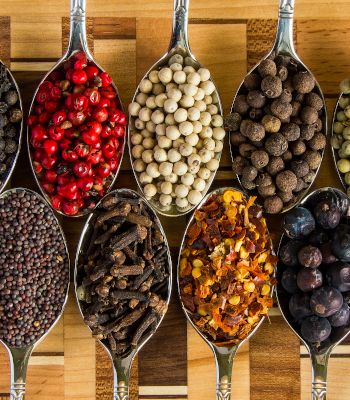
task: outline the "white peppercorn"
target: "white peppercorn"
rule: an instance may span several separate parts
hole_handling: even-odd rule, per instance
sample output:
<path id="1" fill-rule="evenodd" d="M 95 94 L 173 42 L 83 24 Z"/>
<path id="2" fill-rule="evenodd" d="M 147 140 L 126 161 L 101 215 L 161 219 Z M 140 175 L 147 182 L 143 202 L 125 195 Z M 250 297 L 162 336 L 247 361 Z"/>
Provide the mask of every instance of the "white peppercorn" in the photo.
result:
<path id="1" fill-rule="evenodd" d="M 194 121 L 192 122 L 193 128 L 193 132 L 197 134 L 199 134 L 201 132 L 203 128 L 202 124 L 198 121 Z"/>
<path id="2" fill-rule="evenodd" d="M 145 107 L 143 109 L 142 107 L 139 113 L 139 119 L 144 122 L 150 121 L 152 112 L 151 110 Z"/>
<path id="3" fill-rule="evenodd" d="M 194 180 L 194 176 L 190 173 L 187 173 L 182 176 L 181 177 L 181 181 L 183 184 L 187 186 L 191 186 L 193 184 Z"/>
<path id="4" fill-rule="evenodd" d="M 211 122 L 214 127 L 221 127 L 223 124 L 223 117 L 221 115 L 217 114 L 215 115 L 213 115 L 212 118 Z"/>
<path id="5" fill-rule="evenodd" d="M 190 57 L 186 57 L 185 62 L 186 65 L 183 70 L 188 74 L 192 73 L 196 71 L 193 66 L 193 61 Z"/>
<path id="6" fill-rule="evenodd" d="M 148 164 L 153 162 L 154 158 L 153 157 L 153 151 L 149 149 L 143 151 L 141 156 L 143 161 Z"/>
<path id="7" fill-rule="evenodd" d="M 136 119 L 135 119 L 134 123 L 135 127 L 139 130 L 141 130 L 145 128 L 145 122 L 138 118 Z"/>
<path id="8" fill-rule="evenodd" d="M 172 201 L 172 196 L 168 194 L 161 194 L 159 198 L 159 201 L 162 206 L 167 207 L 171 205 Z"/>
<path id="9" fill-rule="evenodd" d="M 186 136 L 190 135 L 193 131 L 193 125 L 192 123 L 188 121 L 184 121 L 179 124 L 179 130 L 182 135 Z"/>
<path id="10" fill-rule="evenodd" d="M 163 124 L 158 124 L 156 127 L 156 131 L 155 131 L 158 136 L 164 136 L 166 133 L 166 126 L 163 122 Z"/>
<path id="11" fill-rule="evenodd" d="M 202 82 L 207 81 L 210 79 L 210 71 L 208 69 L 204 68 L 199 68 L 201 69 L 197 69 L 199 70 L 197 71 L 200 76 L 200 78 Z"/>
<path id="12" fill-rule="evenodd" d="M 206 167 L 211 171 L 216 171 L 218 169 L 219 165 L 219 160 L 215 159 L 217 158 L 213 158 L 206 163 Z"/>
<path id="13" fill-rule="evenodd" d="M 141 105 L 139 103 L 135 102 L 131 103 L 130 102 L 128 109 L 130 115 L 133 116 L 137 117 L 139 112 L 141 108 Z"/>
<path id="14" fill-rule="evenodd" d="M 179 102 L 182 96 L 182 94 L 180 90 L 176 88 L 172 88 L 174 89 L 170 89 L 167 94 L 168 99 L 171 99 L 175 101 L 175 102 Z"/>
<path id="15" fill-rule="evenodd" d="M 215 146 L 215 141 L 211 138 L 207 138 L 203 140 L 203 145 L 205 149 L 210 150 L 214 150 Z"/>
<path id="16" fill-rule="evenodd" d="M 216 153 L 221 152 L 223 149 L 223 142 L 218 140 L 215 141 L 215 145 L 214 152 Z"/>
<path id="17" fill-rule="evenodd" d="M 147 165 L 146 171 L 148 175 L 149 175 L 153 178 L 158 178 L 160 175 L 158 164 L 154 162 L 151 162 L 151 163 Z"/>
<path id="18" fill-rule="evenodd" d="M 201 201 L 202 197 L 202 194 L 197 190 L 191 190 L 189 193 L 187 198 L 190 204 L 191 203 L 192 205 L 196 205 Z"/>
<path id="19" fill-rule="evenodd" d="M 195 147 L 197 144 L 199 140 L 199 136 L 195 133 L 192 133 L 187 136 L 186 135 L 185 142 L 190 144 L 193 147 Z"/>
<path id="20" fill-rule="evenodd" d="M 164 103 L 167 99 L 168 98 L 166 94 L 164 93 L 162 93 L 158 95 L 155 98 L 155 102 L 156 106 L 162 108 L 164 107 Z"/>
<path id="21" fill-rule="evenodd" d="M 175 112 L 178 108 L 178 106 L 177 102 L 173 99 L 169 98 L 171 99 L 167 99 L 164 103 L 164 111 L 171 114 Z"/>
<path id="22" fill-rule="evenodd" d="M 179 209 L 182 209 L 188 207 L 188 200 L 185 198 L 181 198 L 177 197 L 175 201 L 176 205 Z"/>
<path id="23" fill-rule="evenodd" d="M 172 173 L 173 165 L 172 163 L 168 162 L 162 162 L 159 166 L 159 173 L 164 176 L 167 176 L 171 174 Z"/>
<path id="24" fill-rule="evenodd" d="M 203 89 L 199 88 L 198 87 L 197 93 L 193 96 L 196 101 L 200 101 L 204 99 L 205 95 L 205 93 Z"/>
<path id="25" fill-rule="evenodd" d="M 182 65 L 178 63 L 174 63 L 170 65 L 170 69 L 175 73 L 179 71 L 183 72 L 182 71 Z M 173 78 L 173 79 L 176 83 L 176 78 L 174 73 Z M 185 76 L 186 78 L 186 75 Z"/>
<path id="26" fill-rule="evenodd" d="M 173 76 L 174 81 L 178 84 L 182 84 L 186 82 L 186 73 L 184 71 L 180 70 L 178 71 L 176 71 Z"/>
<path id="27" fill-rule="evenodd" d="M 156 124 L 152 121 L 151 120 L 147 122 L 146 123 L 146 128 L 149 132 L 154 133 L 155 133 L 156 128 Z"/>
<path id="28" fill-rule="evenodd" d="M 140 173 L 141 172 L 145 171 L 146 167 L 146 166 L 145 162 L 141 159 L 136 159 L 135 161 L 134 159 L 133 165 L 133 169 L 134 167 L 135 171 Z"/>
<path id="29" fill-rule="evenodd" d="M 177 197 L 181 198 L 185 198 L 188 194 L 189 192 L 189 187 L 183 184 L 178 184 L 180 185 L 176 185 L 175 189 L 175 193 Z"/>
<path id="30" fill-rule="evenodd" d="M 158 148 L 154 150 L 154 154 L 153 154 L 155 161 L 159 162 L 160 163 L 166 161 L 167 161 L 168 158 L 167 153 L 163 148 L 159 148 L 159 145 Z"/>
<path id="31" fill-rule="evenodd" d="M 211 175 L 211 171 L 207 168 L 203 167 L 198 171 L 198 176 L 203 179 L 206 180 L 208 180 L 209 179 Z"/>
<path id="32" fill-rule="evenodd" d="M 188 118 L 192 121 L 198 121 L 200 119 L 201 113 L 197 108 L 193 107 L 191 107 L 188 111 Z"/>
<path id="33" fill-rule="evenodd" d="M 209 126 L 211 122 L 212 118 L 210 114 L 207 112 L 204 112 L 200 113 L 200 119 L 199 119 L 203 126 Z"/>
<path id="34" fill-rule="evenodd" d="M 146 184 L 144 188 L 144 193 L 147 198 L 151 198 L 155 196 L 157 192 L 157 189 L 155 185 L 151 183 L 147 184 Z"/>
<path id="35" fill-rule="evenodd" d="M 170 148 L 172 144 L 172 140 L 170 139 L 166 136 L 160 136 L 158 139 L 158 146 L 161 148 L 168 149 Z"/>
<path id="36" fill-rule="evenodd" d="M 187 172 L 188 168 L 187 164 L 186 164 L 182 161 L 178 161 L 174 164 L 173 171 L 173 172 L 179 176 L 181 176 L 185 174 Z"/>
<path id="37" fill-rule="evenodd" d="M 196 175 L 198 172 L 200 168 L 200 165 L 194 164 L 193 164 L 189 166 L 188 171 L 190 173 L 193 175 Z"/>
<path id="38" fill-rule="evenodd" d="M 173 141 L 173 146 L 171 146 L 175 149 L 178 149 L 184 142 L 185 144 L 185 141 L 183 137 L 179 137 L 179 138 Z"/>
<path id="39" fill-rule="evenodd" d="M 153 149 L 155 145 L 155 140 L 153 138 L 149 137 L 150 138 L 144 138 L 143 142 L 142 143 L 143 147 L 146 149 Z"/>
<path id="40" fill-rule="evenodd" d="M 148 78 L 152 83 L 159 83 L 158 71 L 154 70 L 149 73 Z"/>
<path id="41" fill-rule="evenodd" d="M 141 144 L 143 139 L 143 136 L 139 133 L 133 133 L 131 136 L 130 140 L 131 144 L 136 145 Z"/>
<path id="42" fill-rule="evenodd" d="M 163 181 L 165 182 L 161 182 L 161 192 L 164 194 L 171 194 L 173 189 L 172 187 L 172 183 L 171 182 Z"/>
<path id="43" fill-rule="evenodd" d="M 174 115 L 174 118 L 177 123 L 179 123 L 183 122 L 187 120 L 187 110 L 183 108 L 178 108 L 180 109 L 177 109 Z"/>
<path id="44" fill-rule="evenodd" d="M 169 68 L 163 68 L 158 72 L 159 79 L 162 83 L 166 84 L 170 82 L 172 82 L 171 81 L 173 77 L 173 73 L 171 69 Z"/>
<path id="45" fill-rule="evenodd" d="M 221 127 L 215 127 L 212 132 L 214 133 L 212 135 L 214 139 L 219 140 L 223 140 L 225 136 L 225 130 Z"/>
<path id="46" fill-rule="evenodd" d="M 146 102 L 146 107 L 147 107 L 151 109 L 155 109 L 157 106 L 155 102 L 155 96 L 149 96 Z"/>
<path id="47" fill-rule="evenodd" d="M 181 106 L 181 107 L 188 108 L 192 107 L 193 106 L 195 101 L 193 97 L 188 95 L 183 95 L 179 102 Z"/>
<path id="48" fill-rule="evenodd" d="M 213 104 L 209 104 L 207 108 L 207 111 L 212 115 L 214 115 L 218 113 L 218 108 L 217 106 Z"/>
<path id="49" fill-rule="evenodd" d="M 151 176 L 150 176 L 145 172 L 141 172 L 140 177 L 139 175 L 140 183 L 144 185 L 145 184 L 152 183 L 153 179 Z"/>
<path id="50" fill-rule="evenodd" d="M 168 114 L 167 116 L 166 114 L 165 123 L 167 125 L 175 125 L 176 123 L 175 119 L 173 114 Z"/>
<path id="51" fill-rule="evenodd" d="M 215 90 L 215 86 L 213 82 L 209 80 L 204 82 L 203 81 L 200 85 L 200 87 L 205 93 L 205 95 L 211 95 Z"/>
<path id="52" fill-rule="evenodd" d="M 164 178 L 165 180 L 166 181 L 174 184 L 175 183 L 178 181 L 178 177 L 173 171 L 172 173 Z"/>
<path id="53" fill-rule="evenodd" d="M 192 187 L 196 190 L 200 191 L 200 192 L 204 190 L 206 186 L 206 183 L 204 179 L 200 178 L 196 178 L 193 183 Z"/>
<path id="54" fill-rule="evenodd" d="M 198 87 L 192 84 L 185 84 L 183 89 L 185 94 L 186 95 L 192 97 L 197 93 L 198 89 Z"/>
<path id="55" fill-rule="evenodd" d="M 133 147 L 131 151 L 133 158 L 139 159 L 139 157 L 140 159 L 144 150 L 144 147 L 141 145 L 137 145 L 133 146 Z"/>
<path id="56" fill-rule="evenodd" d="M 146 129 L 142 129 L 141 132 L 142 137 L 145 138 L 150 138 L 154 136 L 153 133 Z"/>
<path id="57" fill-rule="evenodd" d="M 136 102 L 141 106 L 145 106 L 146 104 L 146 103 L 148 96 L 147 94 L 140 92 L 141 93 L 137 94 L 136 98 Z"/>
<path id="58" fill-rule="evenodd" d="M 153 86 L 151 81 L 147 79 L 144 79 L 140 82 L 139 89 L 142 93 L 149 93 L 153 90 L 152 89 Z"/>
<path id="59" fill-rule="evenodd" d="M 204 128 L 203 126 L 201 133 L 200 131 L 199 136 L 201 139 L 210 138 L 213 136 L 213 131 L 211 127 L 207 126 L 205 126 Z"/>
<path id="60" fill-rule="evenodd" d="M 166 127 L 166 137 L 167 137 L 172 140 L 175 140 L 180 137 L 181 134 L 177 126 L 173 125 Z"/>
<path id="61" fill-rule="evenodd" d="M 197 101 L 199 100 L 195 101 L 194 106 L 196 108 L 201 112 L 202 112 L 206 111 L 207 107 L 207 105 L 203 102 L 205 101 L 201 100 Z"/>
<path id="62" fill-rule="evenodd" d="M 179 150 L 180 154 L 185 157 L 187 157 L 191 155 L 193 151 L 193 149 L 191 145 L 187 143 L 184 143 L 180 145 Z"/>
<path id="63" fill-rule="evenodd" d="M 167 155 L 170 162 L 175 163 L 181 160 L 181 154 L 174 148 L 173 148 L 169 150 Z"/>
<path id="64" fill-rule="evenodd" d="M 201 79 L 200 75 L 196 72 L 192 72 L 187 75 L 187 81 L 190 85 L 191 84 L 198 86 L 200 84 L 201 80 Z"/>
<path id="65" fill-rule="evenodd" d="M 205 95 L 203 100 L 206 105 L 211 105 L 213 101 L 211 96 L 209 95 Z"/>
<path id="66" fill-rule="evenodd" d="M 170 65 L 175 63 L 179 63 L 179 64 L 183 65 L 184 60 L 183 57 L 179 54 L 174 54 L 169 60 L 168 64 Z"/>

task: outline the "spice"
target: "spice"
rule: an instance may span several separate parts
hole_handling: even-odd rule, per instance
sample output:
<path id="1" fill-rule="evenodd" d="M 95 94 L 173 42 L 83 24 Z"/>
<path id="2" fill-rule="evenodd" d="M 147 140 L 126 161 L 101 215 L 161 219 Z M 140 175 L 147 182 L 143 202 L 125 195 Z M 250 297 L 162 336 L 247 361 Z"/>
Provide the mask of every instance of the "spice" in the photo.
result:
<path id="1" fill-rule="evenodd" d="M 240 178 L 240 182 L 245 189 L 255 192 L 264 199 L 265 211 L 277 213 L 290 206 L 301 198 L 303 193 L 312 183 L 321 162 L 323 152 L 326 146 L 326 133 L 321 120 L 325 117 L 325 109 L 323 97 L 316 85 L 315 79 L 298 62 L 287 56 L 279 55 L 262 61 L 253 72 L 246 77 L 236 97 L 233 107 L 234 112 L 227 117 L 225 126 L 232 136 L 230 140 L 234 171 Z M 280 187 L 280 183 L 275 182 L 281 171 L 290 175 L 296 173 L 293 169 L 298 161 L 307 162 L 307 167 L 303 166 L 303 171 L 298 171 L 297 181 L 293 178 L 292 185 L 287 189 L 282 183 L 283 189 L 275 191 L 275 186 Z M 266 173 L 271 176 L 274 186 L 262 189 L 258 181 L 260 173 Z M 245 167 L 253 166 L 259 170 L 255 180 L 250 180 L 242 175 Z M 350 103 L 346 102 L 343 107 L 345 115 L 340 115 L 341 120 L 346 119 L 345 111 Z M 340 149 L 342 142 L 337 140 L 340 151 L 345 153 L 346 144 Z M 343 132 L 342 121 L 337 125 L 337 130 Z M 350 144 L 346 150 L 350 155 Z M 349 144 L 350 142 L 350 127 L 349 129 Z M 350 173 L 348 178 L 350 183 Z"/>
<path id="2" fill-rule="evenodd" d="M 18 94 L 15 88 L 15 84 L 4 65 L 0 63 L 0 158 L 1 162 L 0 173 L 0 188 L 2 188 L 15 159 L 15 155 L 19 148 L 19 138 L 23 114 L 20 108 L 20 103 Z"/>
<path id="3" fill-rule="evenodd" d="M 195 211 L 194 219 L 187 230 L 184 245 L 181 251 L 179 270 L 180 293 L 181 299 L 193 322 L 211 341 L 221 346 L 236 344 L 245 339 L 272 305 L 271 291 L 275 281 L 273 275 L 277 259 L 273 254 L 270 239 L 260 207 L 254 204 L 255 197 L 246 198 L 242 193 L 233 189 L 228 189 L 220 193 L 211 195 L 205 204 Z"/>
<path id="4" fill-rule="evenodd" d="M 36 94 L 31 112 L 27 122 L 30 129 L 30 154 L 35 173 L 53 208 L 67 215 L 75 215 L 84 213 L 94 208 L 97 202 L 108 190 L 118 170 L 123 149 L 126 121 L 117 93 L 112 84 L 112 78 L 106 73 L 97 68 L 93 62 L 89 60 L 84 52 L 76 52 L 67 60 L 50 74 L 40 86 Z"/>
<path id="5" fill-rule="evenodd" d="M 83 249 L 79 260 L 77 278 L 77 294 L 86 324 L 91 328 L 94 336 L 99 339 L 118 357 L 126 356 L 145 338 L 153 333 L 158 323 L 166 311 L 167 307 L 169 272 L 168 248 L 161 230 L 158 219 L 144 201 L 134 192 L 114 192 L 103 199 L 90 222 L 91 226 L 90 237 L 84 239 L 87 244 L 92 243 L 88 249 Z"/>
<path id="6" fill-rule="evenodd" d="M 5 193 L 0 199 L 0 292 L 1 303 L 0 324 L 0 339 L 4 341 L 11 346 L 22 347 L 32 344 L 47 332 L 60 314 L 65 301 L 69 282 L 69 259 L 62 233 L 53 213 L 48 206 L 37 194 L 21 189 Z"/>

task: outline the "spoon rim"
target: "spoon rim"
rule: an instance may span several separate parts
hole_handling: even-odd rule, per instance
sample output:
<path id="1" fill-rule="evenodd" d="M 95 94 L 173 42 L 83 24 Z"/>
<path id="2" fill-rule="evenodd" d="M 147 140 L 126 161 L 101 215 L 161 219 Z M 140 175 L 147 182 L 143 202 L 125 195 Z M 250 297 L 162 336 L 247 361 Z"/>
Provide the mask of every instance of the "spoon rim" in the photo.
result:
<path id="1" fill-rule="evenodd" d="M 22 98 L 20 90 L 16 80 L 15 80 L 14 76 L 9 68 L 5 64 L 1 59 L 0 64 L 4 66 L 14 86 L 18 96 L 19 106 L 22 113 L 22 117 L 19 128 L 18 133 L 18 140 L 16 153 L 14 158 L 8 171 L 5 179 L 0 189 L 0 195 L 7 190 L 5 189 L 11 178 L 17 164 L 20 152 L 22 148 L 23 133 L 24 123 L 24 114 Z M 17 133 L 17 128 L 16 131 Z"/>
<path id="2" fill-rule="evenodd" d="M 232 350 L 234 349 L 238 349 L 257 332 L 260 327 L 267 316 L 262 316 L 257 324 L 254 328 L 245 339 L 241 340 L 238 344 L 233 344 L 229 346 L 223 346 L 217 343 L 215 343 L 205 336 L 205 335 L 193 322 L 190 316 L 190 312 L 186 308 L 183 303 L 181 295 L 180 282 L 180 276 L 179 271 L 180 267 L 181 255 L 185 243 L 188 230 L 190 226 L 193 222 L 195 217 L 195 213 L 194 211 L 186 225 L 179 250 L 178 260 L 177 267 L 177 292 L 181 307 L 186 317 L 186 318 L 194 329 L 201 337 L 212 349 L 223 348 Z M 198 210 L 209 200 L 211 196 L 224 193 L 227 190 L 233 190 L 242 193 L 245 198 L 251 197 L 244 189 L 233 186 L 225 186 L 213 190 L 206 194 L 206 195 L 196 207 L 195 211 Z M 269 238 L 269 247 L 272 255 L 275 255 L 273 244 L 268 227 L 266 226 L 267 233 Z M 274 292 L 276 289 L 276 285 L 271 287 L 270 297 L 273 298 Z M 276 273 L 276 267 L 272 276 L 275 277 Z"/>
<path id="3" fill-rule="evenodd" d="M 131 101 L 132 103 L 136 101 L 136 97 L 140 92 L 139 87 L 140 83 L 144 78 L 145 80 L 151 71 L 158 70 L 162 65 L 166 65 L 167 61 L 175 54 L 179 54 L 184 57 L 189 56 L 198 64 L 199 68 L 205 68 L 196 58 L 189 47 L 185 48 L 182 46 L 177 44 L 171 48 L 157 61 L 148 69 L 139 82 L 133 96 Z M 183 211 L 179 211 L 178 207 L 173 202 L 170 206 L 163 209 L 158 205 L 158 201 L 152 199 L 146 200 L 160 215 L 173 218 L 184 216 L 192 211 L 197 207 L 199 203 L 195 205 L 191 205 Z M 129 114 L 129 119 L 127 131 L 127 137 L 130 162 L 134 177 L 137 183 L 139 189 L 144 197 L 145 197 L 143 188 L 138 176 L 139 174 L 135 169 L 133 164 L 135 160 L 132 154 L 132 148 L 134 147 L 131 142 L 131 137 L 134 132 L 137 132 L 133 124 L 135 118 Z M 220 162 L 222 157 L 223 149 L 213 157 L 219 161 L 219 166 L 215 171 L 211 171 L 211 175 L 206 184 L 206 186 L 202 200 L 209 191 L 217 173 L 220 167 Z M 209 80 L 214 84 L 215 88 L 214 92 L 218 98 L 218 114 L 224 117 L 223 107 L 221 97 L 217 86 L 211 75 Z M 223 143 L 227 135 L 225 130 L 225 135 L 222 141 Z"/>
<path id="4" fill-rule="evenodd" d="M 36 183 L 42 195 L 46 200 L 54 211 L 58 214 L 65 217 L 75 219 L 87 216 L 96 208 L 88 209 L 85 212 L 81 212 L 74 215 L 68 215 L 60 210 L 53 209 L 49 196 L 42 187 L 33 166 L 32 151 L 32 147 L 30 141 L 31 128 L 27 125 L 27 152 L 32 172 Z M 106 72 L 106 70 L 97 63 L 89 52 L 77 49 L 70 53 L 66 52 L 44 76 L 40 81 L 36 88 L 32 98 L 28 113 L 31 116 L 34 105 L 36 96 L 43 82 L 47 80 L 51 73 L 61 67 L 64 62 L 68 60 L 78 52 L 84 52 L 88 60 L 92 63 L 102 72 Z M 127 127 L 126 125 L 122 145 L 119 152 L 120 156 L 119 163 L 112 180 L 106 191 L 107 195 L 115 184 L 119 175 L 124 155 L 127 138 Z M 111 85 L 116 92 L 119 102 L 121 111 L 124 113 L 124 107 L 117 87 L 113 79 Z"/>
<path id="5" fill-rule="evenodd" d="M 131 362 L 144 345 L 152 338 L 159 328 L 168 311 L 168 308 L 171 300 L 173 279 L 173 271 L 170 247 L 163 227 L 157 214 L 150 204 L 146 201 L 144 197 L 133 189 L 123 188 L 117 188 L 108 193 L 100 199 L 92 213 L 88 217 L 81 232 L 77 246 L 77 249 L 75 254 L 74 269 L 74 288 L 75 298 L 79 311 L 81 317 L 84 324 L 92 334 L 92 330 L 84 321 L 85 318 L 78 295 L 77 290 L 79 286 L 78 281 L 78 271 L 79 261 L 82 255 L 85 242 L 85 237 L 88 233 L 91 226 L 91 221 L 94 217 L 96 212 L 104 199 L 108 196 L 112 196 L 120 194 L 131 194 L 136 198 L 140 199 L 149 209 L 153 216 L 155 224 L 161 232 L 164 238 L 164 242 L 167 249 L 168 269 L 169 276 L 167 278 L 167 294 L 166 301 L 167 309 L 161 316 L 157 322 L 155 330 L 150 334 L 150 333 L 125 357 L 118 357 L 114 356 L 108 346 L 102 342 L 102 340 L 94 338 L 97 341 L 102 344 L 107 351 L 112 361 L 119 360 L 129 360 Z"/>
<path id="6" fill-rule="evenodd" d="M 16 187 L 8 189 L 0 194 L 0 199 L 3 198 L 12 193 L 24 192 L 36 196 L 41 202 L 46 205 L 52 214 L 60 232 L 60 235 L 64 243 L 68 266 L 68 275 L 67 284 L 65 288 L 65 298 L 60 311 L 56 318 L 53 322 L 48 330 L 41 336 L 36 340 L 30 344 L 22 347 L 12 346 L 7 343 L 5 339 L 0 339 L 0 341 L 5 347 L 8 351 L 17 350 L 22 350 L 24 351 L 32 347 L 34 349 L 40 342 L 44 340 L 56 325 L 64 313 L 68 300 L 69 296 L 69 292 L 71 284 L 70 279 L 71 265 L 69 252 L 68 245 L 63 229 L 57 217 L 52 209 L 46 200 L 42 195 L 31 189 L 22 187 Z"/>
<path id="7" fill-rule="evenodd" d="M 276 55 L 286 55 L 292 58 L 300 64 L 307 72 L 311 74 L 315 81 L 315 85 L 320 96 L 323 102 L 323 115 L 321 120 L 323 124 L 322 129 L 320 132 L 324 134 L 326 138 L 326 146 L 320 151 L 321 159 L 320 165 L 318 167 L 314 172 L 315 174 L 313 180 L 309 183 L 307 187 L 298 194 L 295 202 L 287 206 L 283 206 L 283 208 L 279 213 L 275 214 L 267 213 L 269 215 L 282 215 L 301 204 L 302 200 L 307 196 L 311 189 L 317 178 L 324 159 L 325 151 L 326 151 L 330 136 L 328 130 L 328 118 L 327 107 L 324 95 L 320 85 L 315 76 L 311 71 L 301 60 L 296 52 L 276 51 L 275 46 L 273 46 L 269 52 L 251 68 L 244 78 L 255 71 L 262 61 L 269 58 L 273 53 Z M 240 92 L 244 84 L 244 79 L 240 83 L 233 98 L 231 106 L 230 113 L 234 113 L 234 106 L 236 99 Z M 256 194 L 261 201 L 262 197 L 258 194 L 256 189 L 250 190 L 249 191 L 243 187 L 240 176 L 238 174 L 234 173 L 239 184 L 243 189 L 248 191 L 248 193 Z M 229 137 L 229 145 L 231 160 L 233 164 L 234 156 L 233 148 L 236 147 L 231 144 L 230 136 L 233 131 L 228 130 L 227 133 Z M 265 208 L 264 211 L 266 213 Z"/>
<path id="8" fill-rule="evenodd" d="M 281 306 L 281 300 L 284 296 L 280 294 L 281 284 L 279 281 L 276 286 L 276 298 L 278 307 L 281 313 L 283 318 L 289 327 L 292 331 L 302 342 L 307 349 L 310 355 L 316 355 L 320 354 L 331 353 L 334 349 L 336 347 L 348 337 L 350 333 L 350 324 L 348 328 L 348 332 L 344 335 L 337 341 L 322 349 L 322 352 L 317 352 L 298 332 L 293 325 L 286 315 L 284 311 L 284 307 Z M 336 192 L 342 196 L 347 197 L 342 191 L 334 187 L 328 186 L 315 189 L 302 199 L 299 206 L 305 206 L 310 199 L 317 196 L 321 193 L 326 192 Z M 285 233 L 282 233 L 279 242 L 277 250 L 277 255 L 279 254 L 280 250 L 286 239 L 289 239 Z M 281 261 L 278 261 L 276 269 L 276 274 L 278 275 L 282 269 L 280 265 L 284 265 Z M 290 297 L 293 295 L 291 293 Z"/>

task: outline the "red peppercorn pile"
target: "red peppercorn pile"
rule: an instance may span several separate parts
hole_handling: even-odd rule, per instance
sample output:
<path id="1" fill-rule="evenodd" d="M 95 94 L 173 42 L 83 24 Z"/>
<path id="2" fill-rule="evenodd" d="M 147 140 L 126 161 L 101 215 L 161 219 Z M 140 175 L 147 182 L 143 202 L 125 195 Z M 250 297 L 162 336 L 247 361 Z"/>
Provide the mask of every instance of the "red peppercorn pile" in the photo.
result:
<path id="1" fill-rule="evenodd" d="M 92 209 L 109 188 L 118 169 L 123 149 L 126 121 L 125 115 L 121 110 L 121 106 L 116 92 L 112 85 L 112 79 L 107 73 L 100 70 L 88 60 L 84 52 L 77 52 L 59 68 L 53 71 L 41 85 L 36 95 L 28 123 L 30 130 L 30 141 L 31 157 L 34 169 L 42 188 L 50 199 L 52 207 L 68 215 L 82 214 Z"/>

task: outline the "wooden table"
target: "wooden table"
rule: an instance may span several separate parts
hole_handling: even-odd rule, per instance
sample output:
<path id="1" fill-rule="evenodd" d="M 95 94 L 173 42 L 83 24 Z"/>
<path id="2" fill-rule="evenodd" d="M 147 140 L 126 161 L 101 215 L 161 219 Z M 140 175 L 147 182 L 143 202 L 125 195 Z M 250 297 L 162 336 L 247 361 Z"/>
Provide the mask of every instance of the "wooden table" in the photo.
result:
<path id="1" fill-rule="evenodd" d="M 273 41 L 276 24 L 277 0 L 192 0 L 190 16 L 190 38 L 193 51 L 199 60 L 211 70 L 220 90 L 226 113 L 229 109 L 236 88 L 248 69 L 264 55 Z M 125 105 L 130 101 L 137 83 L 144 73 L 166 50 L 170 33 L 172 0 L 89 0 L 88 5 L 88 34 L 90 45 L 98 62 L 110 72 L 118 86 Z M 72 292 L 64 316 L 54 330 L 35 351 L 30 361 L 27 400 L 111 400 L 112 374 L 109 359 L 83 325 Z M 170 309 L 159 331 L 141 353 L 133 369 L 132 399 L 158 399 L 177 399 L 202 400 L 213 399 L 215 391 L 215 372 L 212 354 L 186 322 L 174 293 Z M 26 111 L 34 90 L 45 72 L 57 61 L 67 43 L 69 0 L 0 0 L 0 57 L 13 71 L 21 89 Z M 272 309 L 270 323 L 266 322 L 252 340 L 239 351 L 234 369 L 234 398 L 242 400 L 297 400 L 310 398 L 310 364 L 305 350 L 284 322 L 277 309 Z M 350 33 L 350 0 L 303 0 L 296 2 L 295 36 L 298 53 L 315 74 L 325 92 L 330 117 L 338 94 L 338 82 L 349 75 L 348 64 Z M 329 378 L 329 400 L 342 400 L 350 397 L 350 380 L 347 375 L 350 367 L 350 347 L 346 342 L 336 349 L 330 363 Z M 23 143 L 21 155 L 11 182 L 11 187 L 22 186 L 37 189 L 27 160 L 26 143 Z M 162 218 L 175 259 L 186 222 L 186 218 L 170 219 Z M 61 219 L 73 259 L 77 242 L 84 220 Z M 328 150 L 315 186 L 339 185 L 330 155 Z M 225 152 L 213 187 L 235 184 L 226 145 Z M 9 399 L 9 370 L 7 354 L 0 349 L 0 400 Z M 130 169 L 129 158 L 126 154 L 116 187 L 137 187 Z M 279 218 L 270 218 L 269 224 L 277 242 L 279 234 Z"/>

